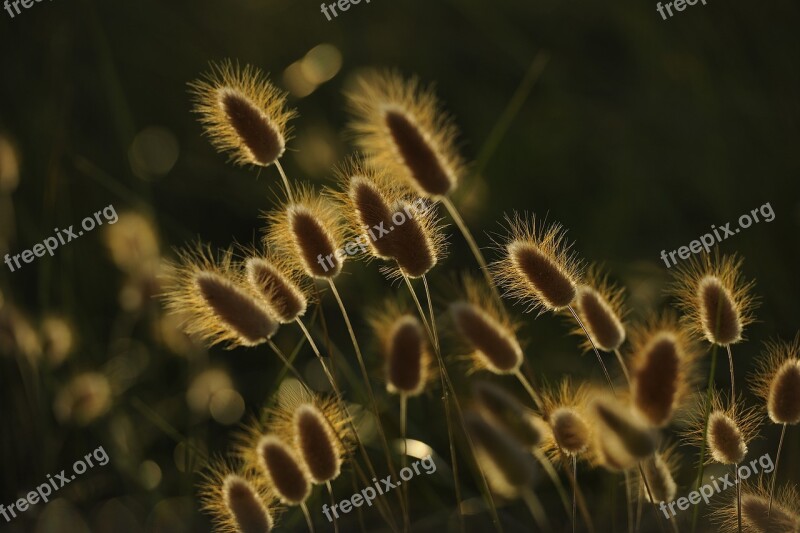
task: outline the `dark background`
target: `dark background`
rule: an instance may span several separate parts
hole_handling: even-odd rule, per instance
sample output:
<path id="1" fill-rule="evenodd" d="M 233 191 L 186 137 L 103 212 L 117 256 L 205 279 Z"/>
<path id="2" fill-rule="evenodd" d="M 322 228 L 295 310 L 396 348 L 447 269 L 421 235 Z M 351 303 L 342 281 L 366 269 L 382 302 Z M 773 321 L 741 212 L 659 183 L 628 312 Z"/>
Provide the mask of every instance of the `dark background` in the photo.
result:
<path id="1" fill-rule="evenodd" d="M 461 130 L 460 145 L 472 171 L 455 196 L 480 244 L 486 247 L 504 213 L 524 209 L 564 223 L 583 258 L 605 262 L 614 278 L 627 286 L 633 320 L 666 305 L 663 289 L 671 274 L 658 257 L 662 249 L 672 250 L 768 202 L 777 214 L 774 222 L 757 224 L 721 244 L 721 252 L 741 254 L 762 303 L 745 344 L 734 347 L 741 384 L 766 338 L 795 336 L 800 315 L 797 275 L 800 210 L 798 187 L 800 7 L 793 1 L 756 2 L 708 0 L 662 21 L 653 2 L 499 1 L 363 1 L 328 23 L 315 1 L 122 1 L 58 0 L 39 2 L 12 19 L 0 10 L 0 132 L 16 146 L 20 162 L 19 186 L 0 203 L 0 250 L 16 254 L 106 205 L 149 214 L 157 225 L 163 255 L 197 237 L 218 246 L 255 241 L 263 225 L 258 215 L 273 206 L 279 183 L 273 168 L 259 172 L 232 166 L 211 148 L 193 115 L 186 84 L 207 69 L 208 61 L 231 58 L 263 68 L 282 87 L 284 70 L 321 42 L 333 45 L 342 53 L 342 70 L 308 96 L 289 98 L 300 113 L 284 164 L 291 178 L 330 184 L 330 166 L 350 153 L 342 91 L 361 67 L 393 67 L 432 83 Z M 160 316 L 156 299 L 131 312 L 118 309 L 118 294 L 123 276 L 110 260 L 99 229 L 14 273 L 0 266 L 0 307 L 14 308 L 33 325 L 51 312 L 66 316 L 74 328 L 77 346 L 66 363 L 54 369 L 21 359 L 13 346 L 1 354 L 2 477 L 0 503 L 9 503 L 102 443 L 112 459 L 108 466 L 90 472 L 55 505 L 39 506 L 0 531 L 51 531 L 56 519 L 79 531 L 202 531 L 208 527 L 193 498 L 197 477 L 176 466 L 176 441 L 187 435 L 212 453 L 225 453 L 233 427 L 189 413 L 184 401 L 191 379 L 209 365 L 226 367 L 250 414 L 256 411 L 271 391 L 278 368 L 267 350 L 219 350 L 176 358 L 149 331 Z M 122 388 L 115 378 L 111 412 L 86 428 L 58 423 L 51 407 L 57 390 L 80 370 L 108 370 L 111 360 L 136 367 Z M 594 360 L 580 358 L 562 320 L 529 316 L 522 337 L 530 339 L 528 357 L 535 370 L 554 381 L 564 374 L 600 377 Z M 366 310 L 402 287 L 389 287 L 372 265 L 350 265 L 340 284 L 367 345 Z M 131 146 L 138 133 L 150 126 L 164 127 L 178 144 L 177 159 L 165 174 L 140 178 L 131 166 Z M 442 524 L 452 512 L 447 474 L 436 480 L 418 480 L 414 503 L 421 525 Z M 446 455 L 446 437 L 434 393 L 410 410 L 410 433 Z M 431 278 L 435 287 L 448 285 L 453 273 L 476 268 L 461 236 L 451 235 L 451 255 Z M 609 476 L 584 473 L 590 508 L 601 508 Z M 150 460 L 161 468 L 161 481 L 151 489 L 141 484 L 141 462 Z M 533 88 L 521 84 L 539 52 L 550 58 Z M 690 492 L 695 453 L 686 447 L 679 495 Z M 797 454 L 785 453 L 780 479 L 799 482 Z M 347 346 L 335 308 L 325 299 L 334 341 Z M 776 432 L 770 426 L 753 448 L 758 455 L 776 447 Z M 158 412 L 179 434 L 170 434 L 145 415 L 142 404 Z M 280 332 L 277 341 L 289 351 L 300 338 L 294 330 Z M 508 508 L 509 527 L 528 519 L 521 505 Z M 790 430 L 786 450 L 798 450 L 800 434 Z M 288 526 L 303 527 L 295 510 L 285 517 Z M 35 385 L 28 396 L 21 388 L 24 374 Z M 301 148 L 322 144 L 326 157 Z M 611 512 L 595 519 L 611 525 Z M 619 507 L 616 527 L 625 527 Z M 318 491 L 309 508 L 320 507 Z M 541 498 L 558 506 L 553 494 Z M 727 383 L 722 367 L 718 383 Z"/>

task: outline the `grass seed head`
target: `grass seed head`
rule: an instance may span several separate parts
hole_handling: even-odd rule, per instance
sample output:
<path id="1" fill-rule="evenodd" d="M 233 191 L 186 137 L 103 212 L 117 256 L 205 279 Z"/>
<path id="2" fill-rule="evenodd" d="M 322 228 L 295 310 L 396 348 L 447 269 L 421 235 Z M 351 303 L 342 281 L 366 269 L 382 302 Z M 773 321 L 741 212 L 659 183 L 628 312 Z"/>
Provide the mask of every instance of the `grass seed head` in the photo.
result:
<path id="1" fill-rule="evenodd" d="M 450 313 L 458 333 L 474 351 L 472 357 L 478 367 L 485 368 L 496 374 L 510 374 L 518 371 L 523 359 L 523 351 L 517 340 L 513 329 L 486 310 L 472 302 L 462 301 L 453 302 L 450 306 Z"/>
<path id="2" fill-rule="evenodd" d="M 742 532 L 747 533 L 800 533 L 800 495 L 794 487 L 786 486 L 776 489 L 771 510 L 769 503 L 769 490 L 764 482 L 760 481 L 756 484 L 743 483 L 741 495 Z M 736 497 L 732 496 L 726 504 L 714 511 L 712 519 L 719 524 L 719 531 L 730 533 L 738 532 L 738 509 Z"/>
<path id="3" fill-rule="evenodd" d="M 219 150 L 230 154 L 232 160 L 238 164 L 248 164 L 267 166 L 277 161 L 284 152 L 288 133 L 287 123 L 296 114 L 286 109 L 286 95 L 274 86 L 258 68 L 248 65 L 243 68 L 229 60 L 216 64 L 212 64 L 209 72 L 201 79 L 190 84 L 195 103 L 194 111 L 200 115 L 200 120 L 213 145 Z"/>
<path id="4" fill-rule="evenodd" d="M 199 487 L 199 497 L 203 510 L 209 514 L 215 526 L 215 530 L 224 533 L 269 533 L 275 524 L 274 494 L 262 477 L 252 470 L 238 468 L 222 460 L 215 460 L 203 474 Z"/>
<path id="5" fill-rule="evenodd" d="M 800 423 L 800 333 L 792 342 L 774 341 L 768 343 L 764 352 L 758 362 L 758 369 L 753 377 L 753 389 L 756 395 L 765 401 L 768 415 L 774 423 L 793 425 Z"/>
<path id="6" fill-rule="evenodd" d="M 674 479 L 672 472 L 676 470 L 678 462 L 675 455 L 674 446 L 661 453 L 656 453 L 642 462 L 642 467 L 650 488 L 652 495 L 652 500 L 656 503 L 674 501 L 677 493 L 677 485 Z M 643 490 L 645 497 L 650 501 L 650 494 L 645 490 Z"/>
<path id="7" fill-rule="evenodd" d="M 648 457 L 655 452 L 657 444 L 655 435 L 631 410 L 628 406 L 613 397 L 608 396 L 598 398 L 592 402 L 591 410 L 597 425 L 597 433 L 614 438 L 628 455 L 638 460 Z"/>
<path id="8" fill-rule="evenodd" d="M 585 283 L 577 286 L 575 305 L 575 309 L 596 345 L 602 351 L 611 352 L 619 348 L 625 340 L 626 332 L 623 320 L 626 313 L 623 305 L 624 297 L 624 289 L 618 288 L 611 284 L 597 266 L 593 266 L 587 271 Z M 583 329 L 578 326 L 572 332 L 585 340 L 583 346 L 587 351 L 592 348 L 591 342 L 587 339 Z"/>
<path id="9" fill-rule="evenodd" d="M 548 431 L 547 427 L 543 420 L 528 409 L 516 398 L 499 386 L 486 381 L 477 381 L 472 388 L 473 396 L 476 401 L 477 408 L 482 415 L 488 420 L 503 428 L 516 438 L 524 445 L 532 448 L 537 446 L 541 443 Z"/>
<path id="10" fill-rule="evenodd" d="M 434 198 L 447 195 L 456 187 L 463 167 L 463 163 L 455 147 L 456 130 L 451 120 L 439 110 L 439 105 L 432 91 L 421 87 L 416 77 L 406 81 L 396 72 L 373 72 L 359 79 L 354 90 L 347 94 L 351 110 L 355 117 L 351 125 L 358 147 L 373 160 L 376 166 L 387 169 L 390 175 L 399 177 L 421 195 Z"/>
<path id="11" fill-rule="evenodd" d="M 336 479 L 339 475 L 343 459 L 341 451 L 342 447 L 324 414 L 314 404 L 308 403 L 296 408 L 294 416 L 295 444 L 308 469 L 312 481 L 317 484 L 321 484 Z"/>
<path id="12" fill-rule="evenodd" d="M 269 304 L 278 320 L 285 324 L 293 321 L 305 313 L 308 302 L 299 278 L 295 271 L 291 270 L 285 262 L 280 260 L 276 257 L 265 257 L 251 256 L 246 259 L 245 266 L 246 278 L 252 288 Z"/>
<path id="13" fill-rule="evenodd" d="M 582 455 L 589 451 L 593 441 L 594 428 L 587 412 L 593 390 L 586 382 L 574 387 L 569 379 L 565 379 L 557 387 L 545 390 L 542 397 L 543 407 L 543 419 L 550 426 L 550 431 L 543 444 L 544 451 L 553 458 L 559 458 L 561 453 L 571 457 Z"/>
<path id="14" fill-rule="evenodd" d="M 257 448 L 261 463 L 261 467 L 271 485 L 275 490 L 281 502 L 287 505 L 298 505 L 304 502 L 310 494 L 311 488 L 309 474 L 300 458 L 295 453 L 285 442 L 274 435 L 269 434 L 262 437 Z"/>

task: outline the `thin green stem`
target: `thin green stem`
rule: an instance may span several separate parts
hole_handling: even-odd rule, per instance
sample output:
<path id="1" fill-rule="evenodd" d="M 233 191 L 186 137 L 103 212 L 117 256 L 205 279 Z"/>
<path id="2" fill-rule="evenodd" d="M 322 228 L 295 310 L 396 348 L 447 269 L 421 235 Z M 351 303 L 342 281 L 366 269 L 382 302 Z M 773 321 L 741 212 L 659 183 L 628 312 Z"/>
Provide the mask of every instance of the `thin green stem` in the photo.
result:
<path id="1" fill-rule="evenodd" d="M 530 487 L 525 487 L 521 494 L 522 497 L 527 507 L 538 527 L 542 531 L 552 531 L 552 528 L 547 518 L 547 514 L 541 502 L 534 492 Z"/>
<path id="2" fill-rule="evenodd" d="M 299 504 L 304 516 L 310 533 L 314 533 L 314 525 L 307 507 L 304 502 Z"/>
<path id="3" fill-rule="evenodd" d="M 614 352 L 617 359 L 625 377 L 627 383 L 630 388 L 631 380 L 630 375 L 624 360 L 619 350 L 620 349 L 615 349 Z"/>
<path id="4" fill-rule="evenodd" d="M 734 366 L 730 344 L 726 346 L 729 362 L 730 375 L 731 385 L 731 396 L 729 404 L 731 406 L 735 405 L 736 399 L 735 395 L 736 391 L 735 386 Z"/>
<path id="5" fill-rule="evenodd" d="M 400 397 L 400 431 L 403 444 L 403 454 L 401 460 L 401 470 L 407 467 L 408 457 L 408 450 L 406 433 L 407 431 L 407 395 L 401 392 Z M 407 531 L 410 530 L 410 510 L 408 488 L 408 483 L 403 484 L 403 496 L 405 500 L 406 510 L 408 519 L 405 525 Z"/>
<path id="6" fill-rule="evenodd" d="M 575 533 L 576 529 L 577 500 L 577 467 L 577 463 L 576 456 L 572 456 L 572 472 L 571 472 L 573 483 L 572 515 L 572 529 L 573 533 Z"/>
<path id="7" fill-rule="evenodd" d="M 334 493 L 330 481 L 326 481 L 326 485 L 330 498 L 331 506 L 333 509 L 335 502 Z M 332 517 L 333 519 L 334 533 L 338 533 L 339 529 L 338 527 L 338 523 L 335 512 Z"/>
<path id="8" fill-rule="evenodd" d="M 630 471 L 626 469 L 624 472 L 625 485 L 626 493 L 626 505 L 628 528 L 628 533 L 633 533 L 634 523 L 634 515 L 632 491 L 632 481 Z"/>
<path id="9" fill-rule="evenodd" d="M 515 370 L 515 375 L 524 388 L 536 405 L 541 412 L 543 409 L 543 403 L 538 393 L 534 389 L 529 381 L 519 369 Z"/>
<path id="10" fill-rule="evenodd" d="M 699 463 L 698 476 L 695 485 L 695 491 L 699 490 L 703 475 L 705 463 L 705 455 L 707 442 L 708 420 L 710 415 L 714 376 L 716 371 L 717 361 L 717 351 L 718 347 L 715 343 L 712 348 L 711 365 L 708 378 L 704 418 L 703 438 L 701 444 Z M 692 533 L 696 531 L 697 520 L 699 515 L 699 506 L 695 506 L 693 511 L 692 528 Z"/>
<path id="11" fill-rule="evenodd" d="M 439 349 L 439 342 L 438 333 L 437 329 L 435 325 L 435 318 L 432 301 L 431 295 L 427 278 L 424 274 L 422 278 L 427 300 L 430 320 L 432 328 L 435 344 L 436 349 Z"/>
<path id="12" fill-rule="evenodd" d="M 363 356 L 348 314 L 333 279 L 329 278 L 329 285 L 339 307 L 347 328 L 359 365 L 369 398 L 374 415 L 376 418 L 376 424 L 388 467 L 392 476 L 396 478 L 397 474 L 392 460 L 390 451 L 383 427 L 381 422 L 380 415 L 374 393 L 364 361 Z M 398 492 L 398 497 L 405 517 L 407 512 L 401 495 Z"/>
<path id="13" fill-rule="evenodd" d="M 638 465 L 639 472 L 648 497 L 650 502 L 656 502 L 652 495 L 651 489 L 643 468 L 640 461 Z M 662 518 L 655 505 L 652 505 L 651 507 L 656 516 L 656 520 L 659 525 L 659 530 L 663 533 L 665 530 L 664 526 L 662 522 Z"/>
<path id="14" fill-rule="evenodd" d="M 737 495 L 737 517 L 738 533 L 742 533 L 742 514 L 741 491 L 741 485 L 739 471 L 739 465 L 735 463 L 735 474 L 736 482 L 735 480 Z"/>
<path id="15" fill-rule="evenodd" d="M 534 456 L 539 462 L 555 486 L 567 514 L 571 513 L 571 506 L 569 496 L 566 491 L 556 470 L 549 458 L 538 448 L 534 448 L 533 453 Z"/>
<path id="16" fill-rule="evenodd" d="M 306 390 L 309 394 L 313 394 L 302 375 L 300 373 L 293 365 L 285 355 L 271 339 L 267 339 L 267 343 L 273 351 L 280 359 L 283 363 L 291 372 L 299 382 Z"/>

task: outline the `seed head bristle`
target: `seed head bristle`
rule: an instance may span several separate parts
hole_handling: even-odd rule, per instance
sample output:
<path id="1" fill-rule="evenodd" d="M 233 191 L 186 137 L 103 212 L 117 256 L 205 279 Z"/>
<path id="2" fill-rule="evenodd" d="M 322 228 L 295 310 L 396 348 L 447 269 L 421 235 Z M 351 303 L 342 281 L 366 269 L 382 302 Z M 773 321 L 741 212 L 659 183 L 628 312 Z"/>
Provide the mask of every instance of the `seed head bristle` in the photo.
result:
<path id="1" fill-rule="evenodd" d="M 708 427 L 705 437 L 710 453 L 707 459 L 707 463 L 736 464 L 742 461 L 747 453 L 749 444 L 758 433 L 758 429 L 761 423 L 761 418 L 755 408 L 745 408 L 741 400 L 730 406 L 717 391 L 712 391 L 710 405 L 706 401 L 705 395 L 699 399 L 694 409 L 689 415 L 685 437 L 690 444 L 701 446 L 703 442 L 706 410 L 710 413 L 708 419 Z"/>
<path id="2" fill-rule="evenodd" d="M 531 216 L 514 213 L 513 216 L 506 216 L 507 234 L 502 240 L 494 243 L 501 255 L 501 259 L 492 264 L 491 268 L 498 284 L 504 288 L 506 296 L 516 299 L 526 304 L 528 312 L 537 309 L 541 312 L 562 310 L 572 303 L 577 293 L 577 288 L 581 281 L 582 264 L 570 249 L 571 245 L 566 242 L 565 232 L 559 224 L 546 224 Z"/>
<path id="3" fill-rule="evenodd" d="M 794 487 L 787 485 L 777 490 L 770 509 L 769 503 L 770 499 L 768 487 L 762 480 L 755 484 L 748 484 L 742 481 L 741 502 L 742 529 L 743 533 L 775 533 L 779 532 L 794 533 L 800 533 L 800 495 Z M 731 495 L 728 502 L 714 511 L 711 519 L 719 524 L 719 531 L 733 533 L 738 531 L 738 509 L 736 497 Z"/>
<path id="4" fill-rule="evenodd" d="M 709 254 L 703 254 L 699 259 L 693 258 L 685 266 L 678 269 L 670 291 L 677 298 L 679 307 L 685 312 L 684 319 L 688 328 L 693 334 L 703 337 L 711 343 L 723 346 L 737 343 L 743 340 L 743 331 L 753 320 L 753 311 L 756 306 L 756 300 L 751 294 L 754 282 L 745 282 L 741 272 L 742 260 L 734 256 L 724 256 L 713 259 Z"/>
<path id="5" fill-rule="evenodd" d="M 247 280 L 252 288 L 268 303 L 278 320 L 284 324 L 291 322 L 304 315 L 307 307 L 308 301 L 302 286 L 302 280 L 297 271 L 290 268 L 287 262 L 272 254 L 264 256 L 250 255 L 245 261 L 244 266 Z"/>
<path id="6" fill-rule="evenodd" d="M 549 430 L 543 420 L 528 409 L 516 398 L 497 385 L 486 381 L 478 381 L 473 386 L 472 391 L 478 410 L 485 418 L 506 430 L 524 445 L 531 448 L 538 446 L 545 438 Z"/>
<path id="7" fill-rule="evenodd" d="M 792 342 L 778 341 L 772 341 L 767 344 L 763 354 L 758 361 L 758 369 L 753 377 L 753 389 L 755 394 L 764 400 L 769 417 L 774 423 L 793 425 L 800 423 L 800 333 Z"/>
<path id="8" fill-rule="evenodd" d="M 200 115 L 200 120 L 213 145 L 220 151 L 228 153 L 235 163 L 267 166 L 275 162 L 284 152 L 288 133 L 287 122 L 295 116 L 295 112 L 286 109 L 286 95 L 269 81 L 262 71 L 247 64 L 243 69 L 236 63 L 227 60 L 217 64 L 212 63 L 209 72 L 202 78 L 189 84 L 195 103 L 194 111 Z"/>
<path id="9" fill-rule="evenodd" d="M 264 342 L 274 334 L 279 325 L 271 310 L 250 288 L 243 279 L 242 273 L 232 267 L 232 250 L 227 250 L 217 262 L 209 247 L 198 244 L 194 249 L 179 251 L 179 262 L 170 264 L 167 269 L 164 297 L 168 308 L 174 313 L 185 318 L 184 329 L 188 334 L 197 335 L 211 344 L 227 342 L 230 346 L 254 346 Z"/>
<path id="10" fill-rule="evenodd" d="M 609 396 L 596 398 L 592 403 L 591 410 L 597 426 L 597 433 L 616 440 L 626 453 L 637 460 L 641 460 L 653 454 L 656 450 L 657 444 L 655 435 L 633 411 L 619 400 Z"/>
<path id="11" fill-rule="evenodd" d="M 593 434 L 594 430 L 587 412 L 591 396 L 594 394 L 592 389 L 586 382 L 574 387 L 569 379 L 565 379 L 555 388 L 545 390 L 542 396 L 542 415 L 550 430 L 542 444 L 542 449 L 554 460 L 561 459 L 562 453 L 568 456 L 581 456 L 589 452 L 593 441 Z"/>
<path id="12" fill-rule="evenodd" d="M 421 195 L 434 198 L 448 195 L 456 186 L 463 167 L 463 163 L 454 146 L 456 130 L 451 120 L 439 110 L 439 105 L 432 91 L 421 88 L 418 79 L 403 80 L 396 72 L 374 72 L 359 79 L 354 90 L 348 93 L 349 104 L 354 117 L 351 128 L 356 137 L 356 142 L 360 149 L 370 157 L 378 167 L 387 169 L 390 175 L 399 177 Z"/>
<path id="13" fill-rule="evenodd" d="M 286 258 L 293 267 L 302 270 L 308 277 L 326 279 L 335 277 L 341 272 L 346 255 L 342 249 L 344 238 L 343 224 L 332 201 L 324 195 L 315 194 L 310 188 L 301 187 L 294 195 L 296 200 L 286 204 L 274 211 L 267 213 L 266 218 L 269 224 L 267 231 L 266 240 L 276 253 Z"/>
<path id="14" fill-rule="evenodd" d="M 303 462 L 285 442 L 274 435 L 269 434 L 262 437 L 258 445 L 258 452 L 262 470 L 282 503 L 289 505 L 298 505 L 304 502 L 309 496 L 311 489 L 309 474 Z"/>
<path id="15" fill-rule="evenodd" d="M 476 280 L 467 279 L 465 283 L 467 299 L 450 303 L 449 310 L 459 337 L 473 352 L 471 358 L 476 368 L 484 368 L 496 374 L 509 374 L 518 371 L 523 359 L 523 352 L 515 334 L 515 327 L 504 312 L 498 312 L 497 306 L 491 304 L 491 299 L 481 299 L 482 288 Z"/>
<path id="16" fill-rule="evenodd" d="M 432 206 L 425 204 L 421 197 L 414 200 L 408 198 L 393 203 L 391 209 L 393 218 L 392 233 L 395 248 L 394 257 L 401 272 L 412 278 L 417 278 L 421 277 L 431 270 L 445 256 L 446 240 Z M 402 220 L 402 224 L 395 223 Z"/>
<path id="17" fill-rule="evenodd" d="M 624 289 L 612 285 L 607 278 L 595 264 L 587 270 L 585 283 L 578 286 L 576 291 L 575 310 L 580 316 L 585 327 L 599 350 L 611 352 L 619 348 L 626 339 L 626 331 L 623 322 L 626 312 L 624 308 Z M 592 349 L 592 343 L 587 339 L 584 330 L 578 326 L 573 329 L 572 333 L 583 339 L 583 348 L 588 351 Z M 570 321 L 574 322 L 571 314 L 566 313 Z"/>
<path id="18" fill-rule="evenodd" d="M 642 462 L 642 467 L 650 489 L 649 493 L 642 486 L 642 490 L 648 500 L 657 503 L 674 501 L 677 493 L 677 485 L 674 479 L 672 472 L 676 471 L 679 460 L 676 454 L 674 445 L 669 447 L 664 451 L 653 455 Z M 652 496 L 652 500 L 650 499 L 650 492 Z"/>
<path id="19" fill-rule="evenodd" d="M 309 471 L 312 481 L 318 485 L 338 478 L 343 460 L 342 453 L 342 447 L 329 423 L 322 412 L 314 404 L 304 404 L 294 411 L 295 444 Z"/>
<path id="20" fill-rule="evenodd" d="M 520 443 L 509 434 L 484 419 L 478 414 L 472 411 L 465 411 L 464 416 L 465 427 L 476 449 L 476 458 L 481 469 L 486 475 L 488 481 L 493 491 L 506 497 L 515 497 L 520 490 L 532 483 L 536 472 L 532 456 L 528 452 Z"/>
<path id="21" fill-rule="evenodd" d="M 633 355 L 630 362 L 632 402 L 637 411 L 645 418 L 650 425 L 660 428 L 670 424 L 677 410 L 684 404 L 690 390 L 697 353 L 688 335 L 678 326 L 677 319 L 671 314 L 665 314 L 660 318 L 648 321 L 645 325 L 633 329 L 632 334 Z"/>
<path id="22" fill-rule="evenodd" d="M 199 496 L 202 510 L 209 514 L 217 531 L 224 533 L 269 533 L 275 525 L 275 496 L 262 477 L 253 471 L 236 467 L 222 460 L 215 460 L 203 474 L 199 487 Z"/>

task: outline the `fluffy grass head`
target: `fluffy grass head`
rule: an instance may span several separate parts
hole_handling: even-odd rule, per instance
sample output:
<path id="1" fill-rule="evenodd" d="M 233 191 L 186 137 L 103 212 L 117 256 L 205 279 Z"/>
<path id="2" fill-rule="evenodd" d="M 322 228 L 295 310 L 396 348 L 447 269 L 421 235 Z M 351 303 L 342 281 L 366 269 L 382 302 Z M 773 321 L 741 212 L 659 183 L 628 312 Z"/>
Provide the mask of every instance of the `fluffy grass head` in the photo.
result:
<path id="1" fill-rule="evenodd" d="M 189 84 L 194 100 L 194 111 L 199 114 L 206 133 L 215 147 L 220 151 L 229 154 L 234 163 L 267 166 L 275 162 L 284 152 L 288 133 L 287 122 L 296 115 L 294 111 L 286 110 L 286 95 L 274 86 L 259 69 L 249 65 L 242 67 L 230 61 L 212 63 L 209 71 L 200 79 Z"/>
<path id="2" fill-rule="evenodd" d="M 590 399 L 593 393 L 591 387 L 584 383 L 574 387 L 568 378 L 554 388 L 546 390 L 543 396 L 543 419 L 551 428 L 543 444 L 543 450 L 554 459 L 558 459 L 562 453 L 570 457 L 579 456 L 588 452 L 593 440 L 594 428 L 587 412 Z"/>
<path id="3" fill-rule="evenodd" d="M 496 280 L 504 289 L 506 295 L 528 305 L 528 312 L 537 309 L 541 312 L 562 310 L 574 302 L 581 279 L 582 265 L 566 240 L 565 232 L 559 224 L 548 224 L 531 216 L 516 213 L 512 216 L 506 216 L 507 235 L 495 241 L 495 246 L 501 254 L 501 259 L 492 264 L 492 270 Z"/>
<path id="4" fill-rule="evenodd" d="M 678 471 L 681 459 L 675 450 L 677 446 L 673 444 L 661 452 L 656 453 L 642 461 L 641 465 L 648 482 L 652 499 L 644 486 L 640 489 L 648 501 L 652 501 L 656 503 L 664 502 L 668 503 L 674 501 L 677 494 L 677 485 L 675 481 L 673 473 Z M 637 477 L 638 482 L 641 483 L 641 477 Z"/>
<path id="5" fill-rule="evenodd" d="M 502 429 L 488 422 L 477 413 L 473 411 L 465 411 L 464 416 L 465 427 L 475 447 L 476 456 L 479 466 L 486 475 L 489 484 L 493 491 L 505 497 L 514 497 L 523 489 L 533 482 L 536 471 L 532 456 L 523 445 Z"/>
<path id="6" fill-rule="evenodd" d="M 446 239 L 433 206 L 427 203 L 421 198 L 406 197 L 392 204 L 392 234 L 395 244 L 394 258 L 401 273 L 412 278 L 422 277 L 438 264 L 446 256 Z"/>
<path id="7" fill-rule="evenodd" d="M 275 525 L 274 494 L 262 476 L 251 470 L 238 469 L 225 461 L 215 460 L 203 474 L 198 491 L 202 510 L 210 515 L 216 531 L 223 533 L 269 533 Z"/>
<path id="8" fill-rule="evenodd" d="M 614 286 L 595 264 L 586 271 L 585 282 L 577 286 L 575 301 L 575 309 L 599 350 L 610 352 L 619 349 L 626 337 L 626 330 L 623 322 L 626 312 L 624 305 L 624 289 Z M 583 339 L 583 349 L 588 351 L 593 348 L 591 342 L 587 339 L 583 329 L 578 326 L 573 329 L 572 333 Z M 568 318 L 572 320 L 571 313 Z"/>
<path id="9" fill-rule="evenodd" d="M 374 161 L 375 165 L 388 171 L 391 176 L 397 176 L 423 196 L 436 198 L 447 195 L 454 190 L 463 171 L 463 163 L 455 147 L 456 129 L 450 119 L 440 111 L 438 102 L 430 89 L 422 88 L 416 77 L 405 81 L 397 72 L 373 72 L 358 79 L 354 89 L 347 94 L 351 112 L 355 116 L 350 126 L 356 137 L 356 145 Z"/>
<path id="10" fill-rule="evenodd" d="M 669 424 L 676 412 L 687 399 L 694 377 L 694 368 L 697 357 L 697 352 L 690 338 L 678 324 L 674 315 L 666 314 L 659 318 L 649 320 L 645 325 L 634 328 L 632 334 L 633 355 L 630 360 L 631 378 L 631 399 L 634 407 L 647 421 L 653 427 L 663 427 Z"/>
<path id="11" fill-rule="evenodd" d="M 426 333 L 424 327 L 415 316 L 402 311 L 400 307 L 390 302 L 382 312 L 373 313 L 371 324 L 379 340 L 384 358 L 385 375 L 389 392 L 413 397 L 422 393 L 433 376 L 432 358 Z"/>
<path id="12" fill-rule="evenodd" d="M 325 196 L 316 194 L 309 188 L 302 187 L 295 194 L 295 201 L 287 203 L 276 210 L 267 213 L 266 218 L 269 224 L 266 240 L 275 252 L 288 260 L 290 265 L 301 270 L 311 278 L 332 279 L 341 272 L 346 255 L 342 248 L 344 241 L 344 226 L 337 212 L 335 203 Z"/>
<path id="13" fill-rule="evenodd" d="M 710 254 L 703 254 L 698 258 L 694 258 L 676 271 L 675 278 L 670 290 L 677 299 L 679 307 L 685 312 L 684 319 L 690 332 L 703 337 L 711 343 L 725 346 L 737 343 L 743 340 L 743 331 L 754 320 L 753 311 L 756 306 L 756 300 L 751 294 L 754 283 L 745 281 L 741 271 L 742 259 L 732 256 L 725 256 L 712 258 Z"/>
<path id="14" fill-rule="evenodd" d="M 613 456 L 619 458 L 625 455 L 638 461 L 650 456 L 656 451 L 657 445 L 656 435 L 646 425 L 642 419 L 635 414 L 627 404 L 611 396 L 603 395 L 593 400 L 590 407 L 590 412 L 596 427 L 595 434 L 605 441 L 603 448 L 608 452 L 614 451 Z"/>
<path id="15" fill-rule="evenodd" d="M 251 255 L 244 261 L 244 268 L 247 280 L 252 289 L 257 293 L 268 303 L 274 314 L 280 322 L 286 324 L 304 315 L 307 308 L 308 302 L 303 286 L 303 278 L 297 270 L 292 269 L 286 261 L 273 254 L 267 254 L 266 256 L 256 255 Z"/>
<path id="16" fill-rule="evenodd" d="M 706 442 L 710 455 L 705 459 L 709 463 L 716 462 L 722 464 L 730 465 L 742 463 L 748 452 L 748 445 L 758 433 L 761 419 L 754 408 L 745 408 L 740 401 L 730 405 L 724 399 L 722 395 L 715 391 L 711 395 Z M 689 415 L 686 436 L 688 443 L 700 447 L 703 441 L 704 425 L 704 417 L 707 407 L 706 398 L 702 397 Z"/>
<path id="17" fill-rule="evenodd" d="M 196 335 L 211 344 L 225 342 L 231 347 L 240 346 L 253 346 L 263 343 L 275 333 L 279 324 L 272 311 L 244 281 L 241 272 L 233 267 L 231 250 L 225 251 L 217 261 L 209 247 L 198 244 L 195 248 L 179 251 L 179 260 L 169 265 L 166 272 L 165 289 L 163 296 L 170 311 L 184 318 L 183 328 L 189 335 Z"/>
<path id="18" fill-rule="evenodd" d="M 496 374 L 512 374 L 518 370 L 523 360 L 523 351 L 515 335 L 516 326 L 501 307 L 496 304 L 483 284 L 472 278 L 464 278 L 464 298 L 450 304 L 449 309 L 459 340 L 472 352 L 470 357 L 475 369 L 485 369 Z"/>
<path id="19" fill-rule="evenodd" d="M 262 437 L 257 446 L 261 469 L 282 503 L 286 505 L 300 505 L 307 499 L 311 491 L 311 484 L 308 471 L 300 458 L 288 444 L 273 434 L 269 434 Z"/>
<path id="20" fill-rule="evenodd" d="M 770 512 L 769 500 L 769 490 L 763 482 L 755 484 L 743 484 L 741 498 L 742 529 L 743 533 L 775 533 L 779 532 L 794 533 L 800 532 L 800 495 L 795 487 L 787 485 L 777 489 Z M 738 532 L 738 510 L 736 498 L 731 496 L 728 502 L 714 511 L 712 518 L 719 524 L 719 531 L 727 533 Z"/>
<path id="21" fill-rule="evenodd" d="M 524 445 L 531 448 L 536 447 L 543 441 L 550 430 L 543 420 L 526 407 L 515 397 L 498 385 L 487 381 L 478 381 L 473 384 L 472 391 L 477 409 L 484 418 L 507 431 Z"/>
<path id="22" fill-rule="evenodd" d="M 792 342 L 774 341 L 768 343 L 763 354 L 758 361 L 758 369 L 753 378 L 753 389 L 755 394 L 764 400 L 769 417 L 774 423 L 793 425 L 800 423 L 800 334 Z"/>

